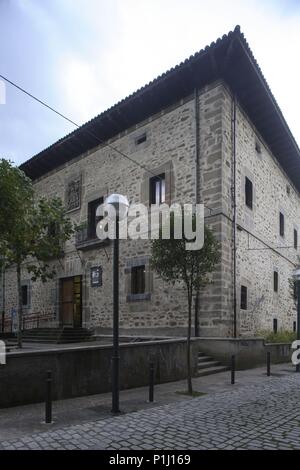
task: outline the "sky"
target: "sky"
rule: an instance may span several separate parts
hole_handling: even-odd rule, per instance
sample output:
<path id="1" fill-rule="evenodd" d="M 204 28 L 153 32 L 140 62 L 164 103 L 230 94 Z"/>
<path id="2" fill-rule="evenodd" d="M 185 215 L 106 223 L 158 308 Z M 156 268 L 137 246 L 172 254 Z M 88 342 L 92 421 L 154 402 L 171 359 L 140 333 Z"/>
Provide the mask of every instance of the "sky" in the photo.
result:
<path id="1" fill-rule="evenodd" d="M 300 75 L 299 47 L 300 43 L 300 0 L 101 0 L 0 0 L 0 73 L 38 97 L 79 124 L 84 123 L 191 55 L 234 28 L 236 24 L 240 25 L 296 140 L 300 146 L 300 95 L 299 91 Z M 5 85 L 5 104 L 0 104 L 0 158 L 7 158 L 19 164 L 25 161 L 74 129 L 72 125 L 9 85 Z M 0 80 L 0 92 L 3 102 L 3 84 Z"/>

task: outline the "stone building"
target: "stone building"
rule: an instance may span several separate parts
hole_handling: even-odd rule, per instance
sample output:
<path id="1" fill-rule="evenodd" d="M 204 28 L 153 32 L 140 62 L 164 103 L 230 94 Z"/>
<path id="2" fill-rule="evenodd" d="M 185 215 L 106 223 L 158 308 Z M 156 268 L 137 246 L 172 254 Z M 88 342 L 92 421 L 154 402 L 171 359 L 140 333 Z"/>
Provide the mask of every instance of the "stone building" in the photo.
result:
<path id="1" fill-rule="evenodd" d="M 213 282 L 202 291 L 195 312 L 198 318 L 199 334 L 205 336 L 255 335 L 262 330 L 295 329 L 296 315 L 295 302 L 288 282 L 297 263 L 300 214 L 300 154 L 299 149 L 256 61 L 240 29 L 236 27 L 234 31 L 218 40 L 24 163 L 21 168 L 33 179 L 37 196 L 60 196 L 64 201 L 71 219 L 82 225 L 82 230 L 65 245 L 63 258 L 55 263 L 58 279 L 44 284 L 31 282 L 24 264 L 23 275 L 23 302 L 28 322 L 41 315 L 52 325 L 81 326 L 108 333 L 112 325 L 112 244 L 100 242 L 95 233 L 97 207 L 106 196 L 114 192 L 127 195 L 130 202 L 157 203 L 157 197 L 167 202 L 192 203 L 201 202 L 205 204 L 206 221 L 221 242 L 222 258 L 212 278 Z M 161 281 L 151 270 L 149 264 L 149 242 L 144 240 L 125 240 L 120 243 L 120 330 L 131 333 L 180 334 L 187 328 L 187 303 L 184 289 L 180 286 L 173 287 Z M 3 303 L 7 321 L 16 305 L 15 273 L 13 269 L 5 272 L 5 294 Z"/>

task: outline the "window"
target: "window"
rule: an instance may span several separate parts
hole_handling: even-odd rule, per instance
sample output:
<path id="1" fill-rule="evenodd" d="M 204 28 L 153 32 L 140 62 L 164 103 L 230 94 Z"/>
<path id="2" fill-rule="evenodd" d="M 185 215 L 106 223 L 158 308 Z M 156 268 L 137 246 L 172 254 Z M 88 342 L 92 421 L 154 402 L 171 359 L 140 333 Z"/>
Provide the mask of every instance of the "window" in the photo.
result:
<path id="1" fill-rule="evenodd" d="M 135 140 L 135 144 L 138 145 L 139 145 L 146 141 L 147 140 L 147 136 L 146 132 L 136 138 Z"/>
<path id="2" fill-rule="evenodd" d="M 294 229 L 294 248 L 297 249 L 298 247 L 298 230 L 296 229 Z"/>
<path id="3" fill-rule="evenodd" d="M 276 271 L 274 271 L 273 276 L 273 284 L 274 292 L 278 292 L 278 272 Z"/>
<path id="4" fill-rule="evenodd" d="M 294 321 L 293 324 L 293 332 L 296 332 L 296 321 Z"/>
<path id="5" fill-rule="evenodd" d="M 259 141 L 257 139 L 255 142 L 255 149 L 258 154 L 261 154 L 262 150 L 261 149 L 261 145 Z"/>
<path id="6" fill-rule="evenodd" d="M 241 297 L 240 308 L 243 310 L 247 310 L 247 287 L 245 286 L 241 286 Z"/>
<path id="7" fill-rule="evenodd" d="M 274 318 L 273 321 L 273 332 L 276 334 L 278 330 L 278 322 L 276 318 Z"/>
<path id="8" fill-rule="evenodd" d="M 27 285 L 23 285 L 21 289 L 22 291 L 22 306 L 27 306 L 28 304 L 28 287 Z"/>
<path id="9" fill-rule="evenodd" d="M 91 239 L 97 239 L 96 230 L 98 222 L 102 219 L 102 216 L 98 216 L 97 217 L 96 212 L 98 208 L 103 202 L 103 198 L 99 198 L 99 199 L 93 201 L 88 204 L 88 238 Z"/>
<path id="10" fill-rule="evenodd" d="M 142 266 L 137 266 L 132 268 L 131 271 L 131 294 L 144 294 L 145 292 L 145 265 L 140 265 Z"/>
<path id="11" fill-rule="evenodd" d="M 298 296 L 297 287 L 297 283 L 295 280 L 293 283 L 293 296 L 294 300 L 297 300 Z"/>
<path id="12" fill-rule="evenodd" d="M 252 211 L 253 207 L 253 185 L 251 181 L 248 177 L 245 177 L 245 200 L 246 206 L 250 208 Z"/>
<path id="13" fill-rule="evenodd" d="M 284 216 L 282 212 L 280 212 L 279 217 L 279 228 L 280 236 L 284 237 L 285 227 L 284 228 L 285 223 L 284 220 Z"/>
<path id="14" fill-rule="evenodd" d="M 165 202 L 165 174 L 161 174 L 161 175 L 150 178 L 150 204 L 157 204 L 157 205 Z"/>

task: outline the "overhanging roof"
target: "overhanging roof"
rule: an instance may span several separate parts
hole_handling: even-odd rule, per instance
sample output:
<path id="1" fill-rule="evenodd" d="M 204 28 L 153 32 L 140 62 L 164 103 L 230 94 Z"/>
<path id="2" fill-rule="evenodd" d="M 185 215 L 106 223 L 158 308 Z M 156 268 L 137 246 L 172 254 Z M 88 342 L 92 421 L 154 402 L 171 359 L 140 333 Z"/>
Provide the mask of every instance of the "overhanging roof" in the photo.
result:
<path id="1" fill-rule="evenodd" d="M 300 192 L 300 150 L 265 79 L 239 26 L 224 36 L 151 82 L 93 119 L 22 164 L 20 168 L 32 179 L 36 179 L 85 152 L 99 145 L 99 139 L 104 142 L 188 95 L 197 87 L 199 88 L 220 78 L 226 81 L 277 159 L 296 187 Z"/>

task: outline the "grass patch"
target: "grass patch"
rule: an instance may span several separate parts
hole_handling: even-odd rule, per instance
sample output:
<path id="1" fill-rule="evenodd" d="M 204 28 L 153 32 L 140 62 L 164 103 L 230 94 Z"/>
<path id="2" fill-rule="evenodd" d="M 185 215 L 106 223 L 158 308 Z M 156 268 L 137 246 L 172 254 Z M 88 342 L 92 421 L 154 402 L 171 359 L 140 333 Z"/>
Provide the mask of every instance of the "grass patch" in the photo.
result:
<path id="1" fill-rule="evenodd" d="M 191 394 L 187 391 L 176 391 L 175 393 L 179 394 L 180 395 L 185 395 L 193 397 L 197 397 L 202 396 L 207 394 L 205 392 L 193 391 L 193 393 Z"/>
<path id="2" fill-rule="evenodd" d="M 264 338 L 266 343 L 291 343 L 298 338 L 296 332 L 293 332 L 285 330 L 280 330 L 276 333 L 272 332 L 274 331 L 270 331 L 264 330 L 266 331 L 259 331 L 257 335 Z"/>

